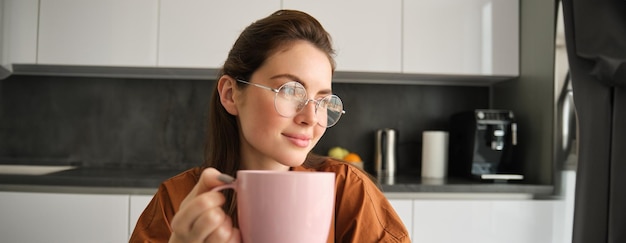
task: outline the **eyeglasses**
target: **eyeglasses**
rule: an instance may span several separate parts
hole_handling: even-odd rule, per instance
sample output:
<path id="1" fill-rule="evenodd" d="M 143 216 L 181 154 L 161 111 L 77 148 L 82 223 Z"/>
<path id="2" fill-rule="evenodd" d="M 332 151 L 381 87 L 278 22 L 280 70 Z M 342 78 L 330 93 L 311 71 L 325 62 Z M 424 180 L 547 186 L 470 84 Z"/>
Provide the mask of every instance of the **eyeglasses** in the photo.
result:
<path id="1" fill-rule="evenodd" d="M 318 119 L 318 125 L 325 127 L 331 127 L 337 123 L 343 113 L 345 113 L 341 99 L 335 95 L 329 95 L 316 100 L 307 98 L 307 92 L 303 85 L 295 81 L 288 82 L 282 85 L 277 89 L 262 85 L 238 79 L 236 81 L 251 85 L 271 91 L 275 93 L 274 102 L 275 109 L 282 117 L 290 118 L 302 111 L 310 101 L 315 102 L 315 113 Z"/>

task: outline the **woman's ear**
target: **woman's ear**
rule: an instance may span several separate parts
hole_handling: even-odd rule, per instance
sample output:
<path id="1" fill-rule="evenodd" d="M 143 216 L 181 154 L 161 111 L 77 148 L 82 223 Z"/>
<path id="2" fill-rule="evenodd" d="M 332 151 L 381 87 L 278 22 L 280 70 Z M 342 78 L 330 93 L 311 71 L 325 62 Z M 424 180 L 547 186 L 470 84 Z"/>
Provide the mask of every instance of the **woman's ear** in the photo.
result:
<path id="1" fill-rule="evenodd" d="M 233 115 L 237 115 L 238 113 L 237 107 L 235 102 L 236 82 L 233 78 L 227 75 L 222 75 L 218 81 L 217 88 L 219 93 L 220 101 L 222 105 L 229 114 Z"/>

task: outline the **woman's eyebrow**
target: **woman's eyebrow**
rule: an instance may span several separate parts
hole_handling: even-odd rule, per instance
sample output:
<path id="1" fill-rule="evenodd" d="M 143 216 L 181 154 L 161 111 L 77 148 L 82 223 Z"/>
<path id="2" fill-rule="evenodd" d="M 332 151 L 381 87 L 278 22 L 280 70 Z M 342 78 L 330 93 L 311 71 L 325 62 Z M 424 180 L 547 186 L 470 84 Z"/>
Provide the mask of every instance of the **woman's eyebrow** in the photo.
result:
<path id="1" fill-rule="evenodd" d="M 271 77 L 269 78 L 273 80 L 276 79 L 287 79 L 298 82 L 304 85 L 301 80 L 301 79 L 294 75 L 290 74 L 278 74 Z"/>

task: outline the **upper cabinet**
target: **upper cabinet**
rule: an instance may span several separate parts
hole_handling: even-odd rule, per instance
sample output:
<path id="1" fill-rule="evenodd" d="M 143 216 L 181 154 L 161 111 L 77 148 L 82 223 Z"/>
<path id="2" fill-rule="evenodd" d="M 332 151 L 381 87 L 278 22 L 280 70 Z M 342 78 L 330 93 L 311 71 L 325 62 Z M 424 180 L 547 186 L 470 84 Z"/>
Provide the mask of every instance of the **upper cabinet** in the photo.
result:
<path id="1" fill-rule="evenodd" d="M 2 0 L 0 3 L 1 8 L 0 12 L 0 30 L 2 30 L 0 43 L 2 65 L 10 69 L 10 64 L 15 63 L 35 63 L 37 56 L 37 37 L 38 15 L 38 0 Z"/>
<path id="2" fill-rule="evenodd" d="M 38 64 L 84 65 L 107 66 L 156 66 L 157 56 L 158 11 L 159 7 L 158 1 L 150 0 L 103 0 L 40 0 L 38 59 Z"/>
<path id="3" fill-rule="evenodd" d="M 323 0 L 316 1 L 304 0 L 283 0 L 283 9 L 296 9 L 304 11 L 310 14 L 320 21 L 327 31 L 331 34 L 336 52 L 337 71 L 380 72 L 401 73 L 402 42 L 401 38 L 402 34 L 402 0 L 381 1 L 377 0 L 359 0 L 345 1 Z"/>
<path id="4" fill-rule="evenodd" d="M 3 16 L 5 15 L 4 0 L 0 0 L 0 80 L 1 80 L 7 77 L 11 73 L 5 68 L 8 63 L 6 59 L 5 61 L 4 54 L 4 49 L 7 49 L 4 47 L 4 43 L 3 36 L 5 35 L 4 30 L 4 23 L 5 21 Z"/>
<path id="5" fill-rule="evenodd" d="M 403 7 L 403 72 L 410 73 L 475 75 L 519 76 L 519 0 L 407 0 Z"/>
<path id="6" fill-rule="evenodd" d="M 281 7 L 280 0 L 264 0 L 250 1 L 242 0 L 220 1 L 185 0 L 161 0 L 159 23 L 158 67 L 217 68 L 222 66 L 231 47 L 242 30 L 256 20 L 267 16 Z"/>
<path id="7" fill-rule="evenodd" d="M 317 18 L 331 35 L 335 49 L 338 75 L 349 81 L 359 80 L 381 82 L 422 79 L 445 80 L 480 76 L 484 79 L 501 79 L 519 75 L 519 0 L 354 0 L 348 1 L 318 0 L 243 0 L 221 1 L 193 0 L 80 0 L 0 0 L 2 4 L 2 64 L 46 64 L 67 66 L 150 67 L 148 71 L 163 70 L 160 75 L 168 74 L 171 68 L 217 70 L 222 66 L 231 47 L 242 30 L 253 22 L 281 8 L 302 10 Z M 107 69 L 107 72 L 123 72 L 129 69 Z M 172 72 L 184 78 L 184 72 Z"/>

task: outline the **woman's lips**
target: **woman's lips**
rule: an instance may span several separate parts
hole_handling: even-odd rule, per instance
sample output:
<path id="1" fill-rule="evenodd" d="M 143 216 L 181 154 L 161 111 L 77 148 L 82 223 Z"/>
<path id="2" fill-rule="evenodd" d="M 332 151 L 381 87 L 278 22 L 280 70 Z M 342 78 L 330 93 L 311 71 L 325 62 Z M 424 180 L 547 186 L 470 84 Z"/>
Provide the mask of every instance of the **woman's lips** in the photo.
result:
<path id="1" fill-rule="evenodd" d="M 284 134 L 291 143 L 299 147 L 308 147 L 311 139 L 307 136 L 301 135 L 296 135 Z"/>

